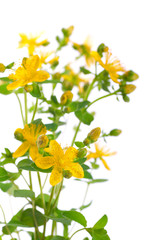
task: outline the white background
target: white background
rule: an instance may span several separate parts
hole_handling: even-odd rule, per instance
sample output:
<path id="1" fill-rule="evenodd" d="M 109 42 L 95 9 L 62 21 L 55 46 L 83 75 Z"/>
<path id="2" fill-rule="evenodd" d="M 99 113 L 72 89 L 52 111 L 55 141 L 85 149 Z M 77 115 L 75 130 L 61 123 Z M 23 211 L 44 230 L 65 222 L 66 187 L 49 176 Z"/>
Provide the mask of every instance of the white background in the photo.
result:
<path id="1" fill-rule="evenodd" d="M 158 113 L 158 102 L 159 80 L 158 68 L 159 62 L 159 49 L 158 24 L 159 20 L 158 11 L 157 0 L 146 1 L 142 0 L 116 0 L 106 1 L 102 0 L 94 1 L 53 0 L 11 1 L 6 0 L 1 2 L 0 19 L 0 62 L 7 64 L 18 59 L 22 54 L 21 50 L 17 50 L 19 38 L 18 33 L 22 32 L 27 33 L 38 33 L 44 30 L 51 40 L 59 33 L 61 28 L 74 25 L 75 29 L 72 39 L 77 42 L 82 43 L 89 34 L 92 37 L 95 47 L 102 42 L 111 48 L 113 52 L 124 64 L 127 69 L 132 69 L 138 73 L 141 78 L 134 83 L 137 85 L 136 91 L 130 95 L 131 103 L 116 102 L 114 97 L 110 100 L 102 100 L 99 104 L 93 105 L 97 108 L 96 120 L 92 127 L 98 125 L 106 131 L 116 128 L 120 128 L 123 132 L 120 137 L 108 139 L 108 146 L 113 150 L 118 151 L 117 155 L 108 159 L 108 163 L 111 168 L 110 173 L 101 167 L 97 177 L 105 177 L 109 179 L 109 182 L 92 186 L 88 194 L 87 203 L 92 199 L 94 199 L 91 209 L 85 211 L 89 227 L 105 213 L 108 215 L 109 221 L 107 227 L 111 240 L 147 240 L 151 239 L 155 240 L 159 240 L 159 206 L 159 197 L 158 190 L 159 186 L 158 141 L 158 136 L 159 132 L 158 125 L 159 120 Z M 22 127 L 19 111 L 19 107 L 17 101 L 14 96 L 4 96 L 0 95 L 0 150 L 3 151 L 4 147 L 9 147 L 13 152 L 18 145 L 13 136 L 14 130 L 18 127 Z M 71 186 L 68 183 L 69 196 L 64 192 L 60 205 L 61 209 L 66 209 L 70 207 L 78 207 L 82 201 L 83 193 L 79 194 L 81 184 L 77 190 L 77 186 L 73 182 Z M 0 202 L 3 206 L 9 208 L 7 200 L 5 205 L 4 198 L 0 197 Z M 74 239 L 81 239 L 79 233 Z"/>

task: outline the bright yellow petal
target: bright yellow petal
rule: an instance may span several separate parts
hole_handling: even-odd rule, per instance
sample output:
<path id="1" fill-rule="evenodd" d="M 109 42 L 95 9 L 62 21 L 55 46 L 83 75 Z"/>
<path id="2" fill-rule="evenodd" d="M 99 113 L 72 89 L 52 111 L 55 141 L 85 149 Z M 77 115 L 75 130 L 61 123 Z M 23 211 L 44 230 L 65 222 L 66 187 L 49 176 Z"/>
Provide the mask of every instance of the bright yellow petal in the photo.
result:
<path id="1" fill-rule="evenodd" d="M 79 163 L 74 163 L 70 164 L 64 168 L 64 170 L 68 170 L 73 174 L 71 175 L 77 178 L 83 178 L 84 177 L 84 173 L 83 169 Z"/>
<path id="2" fill-rule="evenodd" d="M 22 86 L 23 84 L 23 82 L 21 81 L 16 81 L 11 83 L 7 86 L 7 90 L 9 90 L 10 91 Z"/>
<path id="3" fill-rule="evenodd" d="M 30 72 L 31 71 L 35 71 L 39 68 L 40 60 L 39 56 L 37 55 L 33 55 L 35 56 L 32 56 L 26 59 L 24 66 L 26 70 Z"/>
<path id="4" fill-rule="evenodd" d="M 40 157 L 35 160 L 35 164 L 40 168 L 43 169 L 47 169 L 53 166 L 55 162 L 53 157 L 49 156 L 45 157 Z"/>
<path id="5" fill-rule="evenodd" d="M 32 77 L 31 82 L 42 82 L 46 80 L 50 77 L 49 73 L 43 70 L 39 70 L 41 71 L 37 71 L 33 78 Z"/>
<path id="6" fill-rule="evenodd" d="M 54 167 L 53 171 L 51 173 L 50 179 L 50 183 L 53 187 L 54 186 L 61 182 L 63 178 L 62 171 L 62 169 L 57 169 L 59 168 Z"/>
<path id="7" fill-rule="evenodd" d="M 105 160 L 101 157 L 102 158 L 100 158 L 102 162 L 107 170 L 111 170 L 110 169 L 108 165 Z"/>
<path id="8" fill-rule="evenodd" d="M 13 153 L 13 157 L 16 158 L 23 156 L 27 151 L 29 149 L 30 145 L 30 143 L 26 141 L 24 141 L 17 150 Z"/>
<path id="9" fill-rule="evenodd" d="M 39 152 L 38 151 L 38 147 L 35 145 L 31 145 L 29 150 L 29 154 L 33 161 L 34 161 L 39 157 L 41 156 Z"/>
<path id="10" fill-rule="evenodd" d="M 73 162 L 73 161 L 77 156 L 78 150 L 73 147 L 69 147 L 66 151 L 63 159 L 63 165 L 65 163 L 72 162 Z"/>
<path id="11" fill-rule="evenodd" d="M 55 161 L 57 160 L 58 162 L 60 158 L 61 159 L 62 159 L 64 155 L 63 151 L 59 143 L 55 140 L 51 140 L 50 143 L 49 148 L 45 148 L 44 150 L 54 157 Z"/>
<path id="12" fill-rule="evenodd" d="M 87 160 L 91 159 L 92 158 L 96 158 L 100 157 L 96 154 L 98 153 L 94 153 L 92 152 L 87 155 Z"/>

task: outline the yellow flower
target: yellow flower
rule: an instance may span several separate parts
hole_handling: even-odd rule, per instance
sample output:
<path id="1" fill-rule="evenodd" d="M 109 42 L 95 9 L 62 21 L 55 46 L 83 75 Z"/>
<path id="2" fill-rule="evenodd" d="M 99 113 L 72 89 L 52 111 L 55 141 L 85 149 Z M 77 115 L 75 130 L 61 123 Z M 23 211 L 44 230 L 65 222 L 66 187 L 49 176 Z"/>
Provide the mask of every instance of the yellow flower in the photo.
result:
<path id="1" fill-rule="evenodd" d="M 7 86 L 8 91 L 9 90 L 12 90 L 17 88 L 20 87 L 24 86 L 29 83 L 34 82 L 42 82 L 48 79 L 50 75 L 45 71 L 41 70 L 37 71 L 37 68 L 38 70 L 40 64 L 40 60 L 38 55 L 35 55 L 28 58 L 23 58 L 23 60 L 21 66 L 16 69 L 15 74 L 11 74 L 10 73 L 9 78 L 15 81 L 11 83 Z"/>
<path id="2" fill-rule="evenodd" d="M 46 39 L 42 41 L 38 42 L 37 40 L 41 37 L 41 34 L 34 36 L 31 35 L 31 33 L 28 37 L 26 34 L 20 33 L 22 34 L 19 34 L 21 38 L 21 41 L 19 43 L 19 48 L 25 47 L 26 46 L 28 47 L 29 55 L 33 55 L 34 52 L 36 47 L 38 47 L 44 45 L 48 43 L 48 40 Z"/>
<path id="3" fill-rule="evenodd" d="M 6 68 L 4 64 L 2 63 L 0 63 L 0 72 L 3 73 L 4 72 Z"/>
<path id="4" fill-rule="evenodd" d="M 95 158 L 99 158 L 102 162 L 107 170 L 111 170 L 110 169 L 108 165 L 104 159 L 103 157 L 106 157 L 111 156 L 116 154 L 116 152 L 109 152 L 109 149 L 106 150 L 104 147 L 100 147 L 96 142 L 95 146 L 95 150 L 97 151 L 93 152 L 90 152 L 87 156 L 87 160 L 91 159 L 92 158 L 97 159 Z"/>
<path id="5" fill-rule="evenodd" d="M 71 91 L 67 91 L 63 93 L 60 99 L 61 104 L 64 105 L 71 102 L 73 97 L 73 95 Z"/>
<path id="6" fill-rule="evenodd" d="M 50 183 L 53 187 L 54 186 L 62 181 L 64 171 L 69 171 L 72 175 L 73 176 L 77 178 L 83 178 L 84 174 L 83 169 L 80 165 L 79 163 L 74 162 L 74 160 L 77 156 L 78 150 L 73 147 L 69 147 L 65 152 L 61 147 L 60 144 L 55 140 L 51 140 L 50 143 L 49 148 L 47 148 L 43 149 L 51 155 L 51 156 L 44 157 L 40 157 L 35 160 L 35 164 L 40 168 L 45 169 L 49 168 L 53 166 L 53 169 L 51 173 L 50 179 Z"/>
<path id="7" fill-rule="evenodd" d="M 91 47 L 91 42 L 89 37 L 87 37 L 84 43 L 80 45 L 76 43 L 73 43 L 73 47 L 83 55 L 84 55 L 87 66 L 90 67 L 94 62 L 94 58 L 91 54 L 91 49 L 92 45 Z"/>
<path id="8" fill-rule="evenodd" d="M 47 131 L 45 126 L 41 124 L 38 124 L 38 127 L 36 124 L 32 124 L 28 125 L 26 124 L 23 130 L 19 128 L 15 131 L 23 135 L 24 141 L 17 150 L 13 153 L 13 157 L 16 158 L 23 156 L 29 149 L 29 154 L 31 157 L 34 162 L 36 158 L 41 156 L 38 151 L 38 148 L 36 142 L 39 136 L 45 134 L 46 134 Z"/>
<path id="9" fill-rule="evenodd" d="M 122 66 L 120 62 L 117 58 L 112 57 L 112 53 L 110 52 L 109 48 L 106 48 L 105 51 L 105 63 L 103 63 L 103 61 L 101 59 L 100 54 L 99 56 L 98 52 L 92 51 L 91 55 L 92 55 L 97 62 L 99 62 L 100 65 L 107 71 L 108 71 L 109 74 L 111 79 L 116 83 L 120 84 L 119 80 L 118 82 L 118 76 L 119 78 L 118 72 L 126 72 L 126 71 Z"/>

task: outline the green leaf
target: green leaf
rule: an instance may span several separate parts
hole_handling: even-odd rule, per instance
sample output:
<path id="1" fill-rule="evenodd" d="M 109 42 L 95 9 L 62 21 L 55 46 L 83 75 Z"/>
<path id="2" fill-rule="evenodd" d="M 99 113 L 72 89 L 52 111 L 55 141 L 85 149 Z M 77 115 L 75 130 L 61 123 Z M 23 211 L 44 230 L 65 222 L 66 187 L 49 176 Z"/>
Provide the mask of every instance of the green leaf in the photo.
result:
<path id="1" fill-rule="evenodd" d="M 90 125 L 91 123 L 94 119 L 93 115 L 89 113 L 84 109 L 80 110 L 79 110 L 75 112 L 76 117 L 82 122 L 87 125 Z"/>
<path id="2" fill-rule="evenodd" d="M 14 184 L 10 183 L 0 183 L 0 188 L 3 192 L 7 192 L 12 186 Z"/>
<path id="3" fill-rule="evenodd" d="M 87 106 L 90 102 L 88 101 L 83 101 L 81 102 L 76 101 L 72 102 L 68 105 L 70 109 L 70 112 L 74 112 L 83 108 Z"/>
<path id="4" fill-rule="evenodd" d="M 8 173 L 4 168 L 0 167 L 0 182 L 5 181 L 9 179 Z"/>
<path id="5" fill-rule="evenodd" d="M 14 66 L 14 62 L 10 63 L 10 64 L 6 66 L 6 69 L 10 69 Z"/>
<path id="6" fill-rule="evenodd" d="M 14 163 L 15 163 L 15 159 L 10 158 L 6 158 L 4 161 L 0 162 L 0 166 L 4 166 L 5 164 Z"/>
<path id="7" fill-rule="evenodd" d="M 53 132 L 57 130 L 58 125 L 55 123 L 51 123 L 49 124 L 45 124 L 47 130 L 52 131 Z"/>
<path id="8" fill-rule="evenodd" d="M 108 221 L 108 219 L 106 215 L 103 216 L 103 217 L 99 219 L 93 227 L 93 229 L 97 229 L 104 228 Z"/>
<path id="9" fill-rule="evenodd" d="M 15 190 L 14 193 L 14 197 L 22 197 L 27 198 L 28 197 L 32 199 L 35 199 L 35 193 L 33 191 L 29 190 Z"/>
<path id="10" fill-rule="evenodd" d="M 31 171 L 37 171 L 32 167 L 32 163 L 34 163 L 29 159 L 23 159 L 25 160 L 21 160 L 17 165 L 18 169 L 26 170 Z"/>
<path id="11" fill-rule="evenodd" d="M 12 91 L 7 90 L 8 83 L 6 84 L 7 83 L 0 85 L 0 93 L 6 95 L 8 95 L 12 93 Z"/>
<path id="12" fill-rule="evenodd" d="M 110 240 L 109 236 L 107 235 L 107 231 L 106 230 L 102 228 L 103 229 L 93 229 L 92 238 L 93 236 L 92 240 Z"/>
<path id="13" fill-rule="evenodd" d="M 93 179 L 92 174 L 91 176 L 91 172 L 90 174 L 87 170 L 84 170 L 84 178 L 89 179 Z M 83 165 L 82 166 L 83 168 Z"/>
<path id="14" fill-rule="evenodd" d="M 92 200 L 90 203 L 86 205 L 82 205 L 80 208 L 81 211 L 84 209 L 89 207 L 92 203 Z"/>
<path id="15" fill-rule="evenodd" d="M 91 72 L 89 70 L 82 66 L 81 68 L 80 66 L 80 71 L 85 74 L 90 74 Z"/>
<path id="16" fill-rule="evenodd" d="M 12 82 L 12 80 L 7 77 L 1 77 L 0 80 L 8 82 Z"/>
<path id="17" fill-rule="evenodd" d="M 40 194 L 36 197 L 35 201 L 35 205 L 41 208 L 43 208 L 43 203 L 41 194 Z M 50 196 L 47 194 L 43 194 L 44 199 L 46 207 L 46 209 L 48 205 L 50 200 Z M 51 205 L 52 206 L 55 200 L 53 199 L 52 198 Z"/>
<path id="18" fill-rule="evenodd" d="M 75 142 L 75 144 L 78 148 L 82 148 L 86 146 L 85 145 L 83 142 L 76 141 L 78 142 Z"/>
<path id="19" fill-rule="evenodd" d="M 33 89 L 30 93 L 33 97 L 40 98 L 41 96 L 40 88 L 39 87 L 37 83 L 33 83 L 33 85 L 32 83 Z"/>
<path id="20" fill-rule="evenodd" d="M 87 226 L 87 222 L 84 216 L 79 212 L 72 210 L 70 211 L 64 211 L 63 214 L 64 216 L 74 221 L 79 223 L 80 224 L 85 227 Z"/>
<path id="21" fill-rule="evenodd" d="M 38 226 L 40 226 L 44 225 L 45 221 L 45 219 L 44 215 L 40 212 L 36 210 L 34 211 L 34 215 L 33 217 L 33 209 L 31 208 L 26 209 L 25 211 L 23 211 L 21 216 L 20 221 L 28 227 L 33 227 L 35 226 L 34 221 L 34 216 L 35 216 L 36 221 Z"/>
<path id="22" fill-rule="evenodd" d="M 93 180 L 88 182 L 88 184 L 99 183 L 108 181 L 108 179 L 93 179 Z"/>
<path id="23" fill-rule="evenodd" d="M 49 216 L 46 216 L 46 217 L 55 221 L 56 222 L 61 222 L 62 224 L 69 225 L 71 224 L 71 220 L 66 217 L 63 215 L 63 211 L 60 211 L 60 210 L 56 208 L 54 209 L 53 210 Z"/>

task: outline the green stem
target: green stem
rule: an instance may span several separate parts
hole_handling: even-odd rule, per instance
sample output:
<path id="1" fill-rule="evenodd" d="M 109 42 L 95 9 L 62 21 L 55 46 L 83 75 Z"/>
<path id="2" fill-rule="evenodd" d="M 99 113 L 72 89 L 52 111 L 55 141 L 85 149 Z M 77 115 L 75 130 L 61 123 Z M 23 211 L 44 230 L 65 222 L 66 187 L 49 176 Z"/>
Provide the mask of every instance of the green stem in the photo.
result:
<path id="1" fill-rule="evenodd" d="M 29 170 L 29 176 L 30 186 L 30 190 L 34 189 L 33 188 L 32 185 L 32 183 L 31 170 L 30 172 Z"/>
<path id="2" fill-rule="evenodd" d="M 22 105 L 19 97 L 17 93 L 15 93 L 18 101 L 19 103 L 21 115 L 23 123 L 24 126 L 25 124 L 25 120 L 23 114 Z"/>
<path id="3" fill-rule="evenodd" d="M 38 98 L 36 98 L 36 101 L 33 114 L 31 121 L 31 123 L 34 119 L 35 115 L 37 111 L 38 103 Z"/>
<path id="4" fill-rule="evenodd" d="M 79 123 L 77 127 L 72 141 L 71 145 L 72 147 L 75 141 L 80 127 L 81 123 L 81 121 L 79 121 Z"/>
<path id="5" fill-rule="evenodd" d="M 114 92 L 103 96 L 96 99 L 88 105 L 86 109 L 88 109 L 91 105 L 100 100 L 107 97 L 114 95 L 119 92 L 119 89 L 115 91 Z"/>
<path id="6" fill-rule="evenodd" d="M 29 123 L 28 122 L 28 114 L 27 101 L 27 93 L 24 89 L 24 98 L 25 112 L 25 124 Z"/>
<path id="7" fill-rule="evenodd" d="M 44 188 L 48 177 L 49 176 L 47 172 L 43 185 L 42 188 L 43 189 Z"/>
<path id="8" fill-rule="evenodd" d="M 45 213 L 46 211 L 45 201 L 44 197 L 42 187 L 40 174 L 38 171 L 37 173 L 39 184 L 41 194 L 42 200 L 44 211 Z"/>
<path id="9" fill-rule="evenodd" d="M 86 198 L 86 197 L 88 193 L 89 185 L 91 184 L 87 184 L 87 186 L 84 197 L 82 204 L 83 205 L 84 205 Z"/>
<path id="10" fill-rule="evenodd" d="M 85 230 L 85 228 L 81 228 L 83 229 L 80 229 L 74 232 L 69 239 L 70 240 L 74 235 L 80 231 Z"/>
<path id="11" fill-rule="evenodd" d="M 0 208 L 2 212 L 4 220 L 5 226 L 6 224 L 6 229 L 8 233 L 11 237 L 11 239 L 14 239 L 12 236 L 10 231 L 7 225 L 7 223 L 4 211 L 1 205 L 0 204 Z"/>

